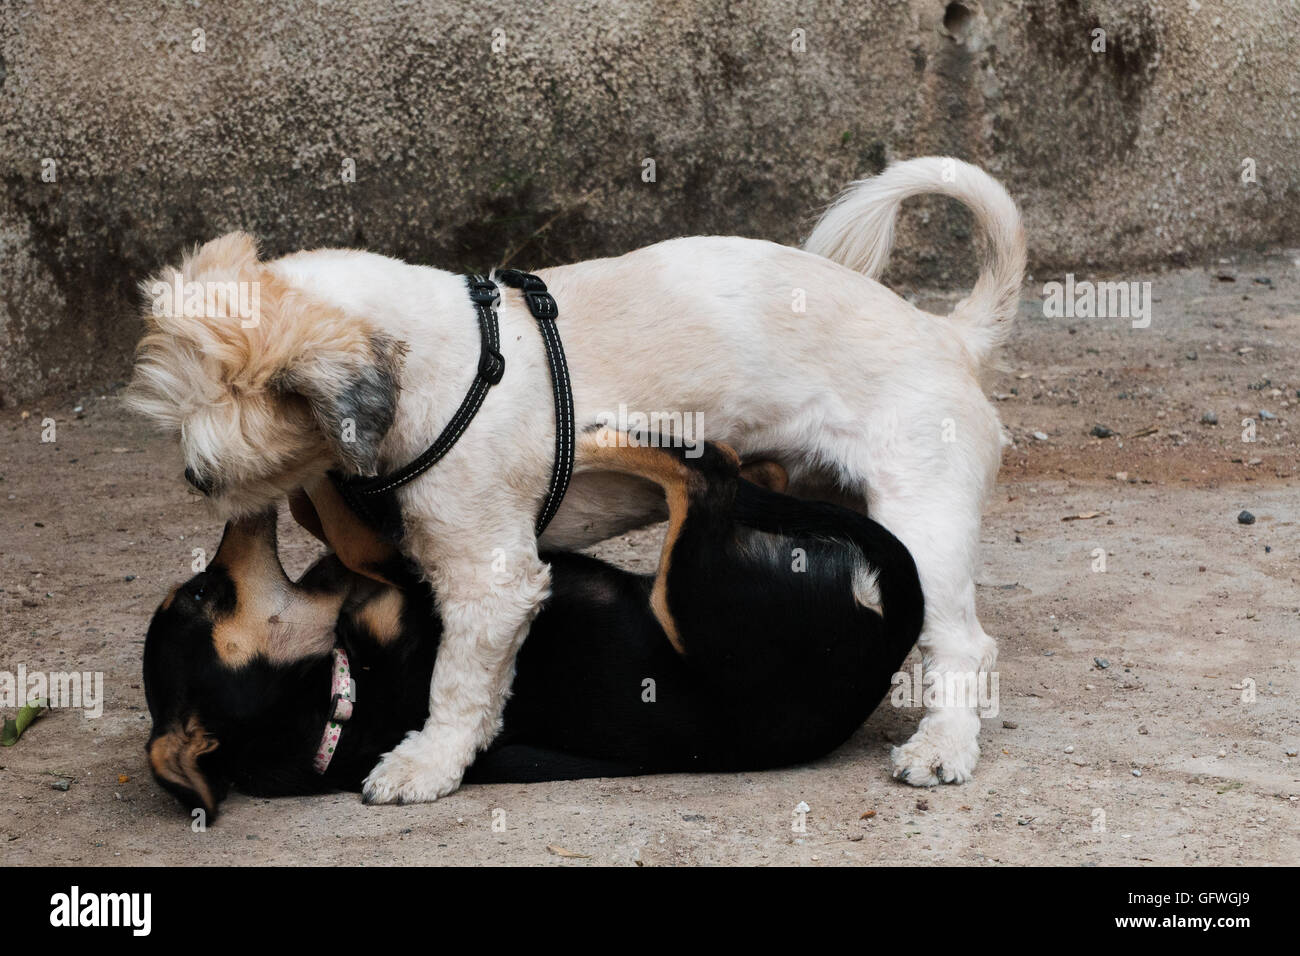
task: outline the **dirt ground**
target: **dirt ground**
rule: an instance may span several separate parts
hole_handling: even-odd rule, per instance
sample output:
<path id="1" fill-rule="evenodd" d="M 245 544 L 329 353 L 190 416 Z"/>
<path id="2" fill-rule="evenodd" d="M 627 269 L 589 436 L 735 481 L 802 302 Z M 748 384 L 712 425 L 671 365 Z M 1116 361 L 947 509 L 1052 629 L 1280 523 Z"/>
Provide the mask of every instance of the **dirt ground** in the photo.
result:
<path id="1" fill-rule="evenodd" d="M 1010 437 L 999 486 L 984 519 L 979 613 L 999 643 L 1000 714 L 984 721 L 982 760 L 973 783 L 920 791 L 889 779 L 887 750 L 910 734 L 919 712 L 883 705 L 848 745 L 816 764 L 775 772 L 466 788 L 435 805 L 367 808 L 352 794 L 272 801 L 233 795 L 216 824 L 201 833 L 151 780 L 142 751 L 149 722 L 139 673 L 144 627 L 168 587 L 189 574 L 193 547 L 215 550 L 221 528 L 181 483 L 175 450 L 124 413 L 114 391 L 1 411 L 0 514 L 0 671 L 103 671 L 106 700 L 97 720 L 71 709 L 52 712 L 0 755 L 0 864 L 721 864 L 1190 864 L 1295 863 L 1300 857 L 1300 726 L 1296 664 L 1300 630 L 1300 453 L 1300 251 L 1149 276 L 1156 300 L 1150 328 L 1132 329 L 1128 321 L 1044 319 L 1039 277 L 1026 286 L 1020 324 L 990 385 Z M 596 548 L 604 556 L 645 569 L 653 562 L 658 530 L 649 529 Z M 284 526 L 284 553 L 292 574 L 315 553 L 305 536 Z M 919 303 L 940 310 L 958 297 L 924 292 Z M 44 418 L 56 419 L 57 441 L 40 442 Z M 795 807 L 807 803 L 805 832 L 794 832 Z M 1241 440 L 1246 417 L 1257 420 L 1256 442 Z M 504 810 L 505 832 L 493 832 L 493 810 Z"/>

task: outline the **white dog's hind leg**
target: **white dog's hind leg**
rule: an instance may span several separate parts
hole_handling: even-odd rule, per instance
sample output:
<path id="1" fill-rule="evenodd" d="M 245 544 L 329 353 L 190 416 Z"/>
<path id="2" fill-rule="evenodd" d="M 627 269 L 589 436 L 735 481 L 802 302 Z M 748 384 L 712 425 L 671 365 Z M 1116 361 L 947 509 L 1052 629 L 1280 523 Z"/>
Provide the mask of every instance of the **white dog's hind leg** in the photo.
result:
<path id="1" fill-rule="evenodd" d="M 974 567 L 979 525 L 978 504 L 960 504 L 938 487 L 930 494 L 906 494 L 898 498 L 871 495 L 870 514 L 907 544 L 916 562 L 925 598 L 925 622 L 918 644 L 922 656 L 927 705 L 925 714 L 911 740 L 891 752 L 895 777 L 917 786 L 964 782 L 969 779 L 979 758 L 977 697 L 971 692 L 989 678 L 996 659 L 996 644 L 982 629 L 975 612 Z M 913 690 L 914 699 L 922 697 L 921 687 Z"/>
<path id="2" fill-rule="evenodd" d="M 925 600 L 925 621 L 918 643 L 922 656 L 925 688 L 938 685 L 925 696 L 926 712 L 911 740 L 891 752 L 895 777 L 917 786 L 969 780 L 979 757 L 979 699 L 971 690 L 991 685 L 996 643 L 985 633 L 976 616 L 974 576 L 978 552 L 981 505 L 996 473 L 998 441 L 995 420 L 977 414 L 962 422 L 957 440 L 947 445 L 919 439 L 891 442 L 888 448 L 877 447 L 867 470 L 868 513 L 903 541 L 917 565 Z M 913 435 L 926 430 L 924 425 L 912 425 Z M 913 699 L 922 698 L 922 688 L 915 688 Z M 992 441 L 977 441 L 977 434 Z M 944 695 L 950 687 L 957 693 Z"/>
<path id="3" fill-rule="evenodd" d="M 530 526 L 512 548 L 487 549 L 486 553 L 440 556 L 431 563 L 437 570 L 433 576 L 443 628 L 430 691 L 430 717 L 421 731 L 411 733 L 379 763 L 363 783 L 363 799 L 368 803 L 407 803 L 433 801 L 456 790 L 478 751 L 487 746 L 500 730 L 503 710 L 513 681 L 515 656 L 539 607 L 549 594 L 550 568 L 538 558 Z"/>
<path id="4" fill-rule="evenodd" d="M 939 783 L 961 783 L 970 780 L 979 757 L 978 689 L 987 683 L 996 659 L 996 643 L 984 631 L 976 617 L 972 593 L 969 600 L 948 596 L 932 616 L 928 602 L 925 628 L 918 643 L 921 648 L 926 693 L 933 694 L 915 734 L 904 745 L 894 748 L 891 754 L 895 777 L 915 786 L 930 786 Z M 928 575 L 922 574 L 923 587 Z"/>

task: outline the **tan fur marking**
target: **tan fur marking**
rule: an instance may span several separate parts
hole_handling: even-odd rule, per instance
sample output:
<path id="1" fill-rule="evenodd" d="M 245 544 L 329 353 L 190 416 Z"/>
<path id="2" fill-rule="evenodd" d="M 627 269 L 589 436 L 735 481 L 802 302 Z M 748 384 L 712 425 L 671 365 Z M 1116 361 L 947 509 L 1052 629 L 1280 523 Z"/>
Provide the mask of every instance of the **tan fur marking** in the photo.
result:
<path id="1" fill-rule="evenodd" d="M 701 491 L 704 479 L 674 455 L 659 448 L 632 446 L 625 435 L 608 428 L 583 434 L 578 443 L 578 456 L 585 469 L 614 471 L 633 475 L 653 481 L 663 487 L 669 510 L 668 527 L 661 552 L 661 558 L 651 594 L 651 609 L 678 654 L 685 653 L 678 628 L 669 610 L 667 580 L 670 569 L 672 553 L 688 513 L 691 493 Z M 727 446 L 719 444 L 719 448 L 730 455 L 739 465 L 739 457 Z"/>
<path id="2" fill-rule="evenodd" d="M 356 619 L 363 626 L 373 639 L 382 645 L 387 645 L 401 636 L 402 631 L 405 600 L 399 589 L 390 587 L 381 591 L 364 605 L 356 615 Z"/>
<path id="3" fill-rule="evenodd" d="M 235 583 L 236 605 L 232 612 L 213 618 L 213 644 L 220 659 L 233 670 L 243 666 L 260 654 L 275 662 L 292 661 L 328 651 L 332 645 L 335 622 L 346 595 L 346 588 L 334 593 L 301 591 L 287 578 L 277 556 L 275 541 L 275 517 L 274 512 L 228 524 L 221 544 L 209 567 L 221 567 Z"/>
<path id="4" fill-rule="evenodd" d="M 330 480 L 324 478 L 308 486 L 306 492 L 321 531 L 318 536 L 328 543 L 345 566 L 355 572 L 387 585 L 394 585 L 378 570 L 398 556 L 397 550 L 359 519 L 343 500 Z"/>
<path id="5" fill-rule="evenodd" d="M 269 618 L 267 636 L 263 653 L 273 663 L 294 661 L 327 653 L 334 645 L 334 634 L 337 618 L 347 594 L 346 587 L 335 593 L 294 591 L 289 603 L 283 610 Z"/>
<path id="6" fill-rule="evenodd" d="M 235 583 L 236 605 L 232 611 L 213 618 L 213 641 L 217 654 L 228 667 L 239 668 L 266 649 L 269 633 L 268 620 L 288 604 L 290 584 L 275 554 L 274 529 L 275 516 L 270 514 L 228 523 L 219 548 L 209 567 L 223 569 Z M 209 606 L 209 613 L 215 614 L 215 608 Z"/>
<path id="7" fill-rule="evenodd" d="M 769 490 L 780 493 L 785 493 L 789 485 L 788 471 L 776 461 L 768 460 L 759 460 L 746 463 L 740 468 L 740 477 L 754 484 Z"/>
<path id="8" fill-rule="evenodd" d="M 195 792 L 206 808 L 213 809 L 215 802 L 208 781 L 197 766 L 198 757 L 216 749 L 220 743 L 216 738 L 208 735 L 196 717 L 191 716 L 183 728 L 178 725 L 173 726 L 165 735 L 158 738 L 150 745 L 148 755 L 151 766 L 158 776 Z"/>
<path id="9" fill-rule="evenodd" d="M 665 492 L 670 514 L 668 527 L 661 553 L 661 559 L 652 590 L 651 599 L 652 610 L 674 648 L 680 654 L 686 653 L 678 629 L 669 609 L 667 580 L 670 568 L 671 556 L 689 508 L 689 497 L 684 483 L 673 486 L 665 486 Z"/>

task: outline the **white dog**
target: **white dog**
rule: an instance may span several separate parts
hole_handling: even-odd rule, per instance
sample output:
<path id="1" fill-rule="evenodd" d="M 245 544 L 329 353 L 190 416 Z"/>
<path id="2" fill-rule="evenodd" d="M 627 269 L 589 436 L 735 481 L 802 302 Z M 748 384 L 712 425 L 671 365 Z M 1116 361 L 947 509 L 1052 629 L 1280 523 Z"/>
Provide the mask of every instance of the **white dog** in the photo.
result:
<path id="1" fill-rule="evenodd" d="M 668 241 L 624 255 L 539 271 L 559 305 L 558 327 L 568 355 L 578 428 L 614 420 L 620 411 L 696 415 L 706 438 L 731 444 L 744 456 L 776 459 L 789 470 L 794 494 L 832 497 L 866 509 L 907 544 L 919 567 L 927 601 L 922 647 L 927 674 L 973 676 L 992 667 L 996 646 L 976 619 L 974 581 L 981 510 L 1000 464 L 1001 430 L 978 376 L 1015 316 L 1026 255 L 1018 210 L 1003 188 L 985 173 L 956 159 L 924 158 L 891 166 L 881 176 L 853 184 L 822 218 L 803 250 L 744 238 L 696 237 Z M 155 295 L 133 385 L 133 405 L 179 435 L 188 474 L 226 515 L 248 513 L 337 469 L 362 476 L 393 470 L 416 458 L 442 430 L 475 375 L 481 340 L 463 276 L 360 251 L 316 250 L 262 263 L 249 236 L 234 233 L 205 245 L 162 283 L 184 284 L 185 296 Z M 552 468 L 555 430 L 549 374 L 538 329 L 517 292 L 506 291 L 499 310 L 506 373 L 447 457 L 398 493 L 404 516 L 403 547 L 436 587 L 445 629 L 433 679 L 429 722 L 384 758 L 365 783 L 370 802 L 431 801 L 456 789 L 469 762 L 496 734 L 512 680 L 514 656 L 548 590 L 548 568 L 539 558 L 533 523 Z M 973 291 L 947 318 L 921 312 L 874 280 L 885 266 L 899 203 L 919 193 L 943 193 L 970 206 L 984 234 L 987 257 Z M 662 498 L 638 479 L 585 472 L 581 451 L 567 498 L 543 539 L 550 547 L 581 547 L 663 515 Z M 893 751 L 894 775 L 917 785 L 965 781 L 977 763 L 979 721 L 973 701 L 929 708 L 912 740 Z M 259 309 L 250 320 L 231 304 L 232 283 L 254 283 Z"/>

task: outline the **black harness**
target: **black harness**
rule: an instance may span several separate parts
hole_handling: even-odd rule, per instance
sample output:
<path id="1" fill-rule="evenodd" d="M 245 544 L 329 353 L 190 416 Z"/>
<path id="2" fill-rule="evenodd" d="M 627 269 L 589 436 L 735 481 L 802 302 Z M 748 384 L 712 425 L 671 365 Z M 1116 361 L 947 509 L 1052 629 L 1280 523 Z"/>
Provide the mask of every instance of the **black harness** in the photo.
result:
<path id="1" fill-rule="evenodd" d="M 394 491 L 426 472 L 451 450 L 479 410 L 491 387 L 502 381 L 506 363 L 500 349 L 497 308 L 501 295 L 496 283 L 521 290 L 526 305 L 536 321 L 545 347 L 553 387 L 556 426 L 555 455 L 549 486 L 534 528 L 539 538 L 562 503 L 572 474 L 575 449 L 575 424 L 572 392 L 563 348 L 555 323 L 559 309 L 540 277 L 517 270 L 500 270 L 492 278 L 476 275 L 466 276 L 469 296 L 475 307 L 481 339 L 481 349 L 476 376 L 462 402 L 435 441 L 413 461 L 391 473 L 372 477 L 347 476 L 331 471 L 331 479 L 348 505 L 374 528 L 396 540 L 402 536 L 401 512 Z"/>

